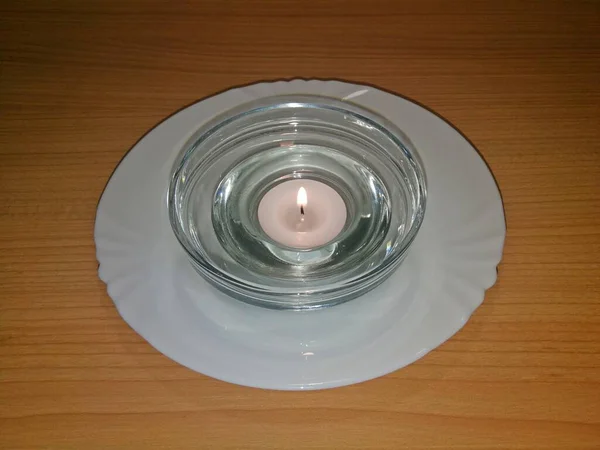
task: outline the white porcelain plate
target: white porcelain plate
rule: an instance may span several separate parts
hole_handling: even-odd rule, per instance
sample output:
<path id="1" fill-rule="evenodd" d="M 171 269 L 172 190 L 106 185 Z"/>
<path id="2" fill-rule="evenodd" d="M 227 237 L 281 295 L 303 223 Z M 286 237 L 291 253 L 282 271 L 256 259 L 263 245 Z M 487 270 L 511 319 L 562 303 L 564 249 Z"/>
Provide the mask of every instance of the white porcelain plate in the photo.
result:
<path id="1" fill-rule="evenodd" d="M 485 290 L 494 284 L 506 233 L 501 196 L 487 167 L 471 144 L 444 120 L 412 102 L 371 87 L 333 81 L 295 81 L 257 84 L 230 90 L 190 106 L 160 124 L 137 143 L 116 169 L 98 206 L 95 229 L 99 273 L 124 320 L 158 350 L 179 363 L 204 374 L 233 383 L 271 389 L 321 389 L 351 384 L 383 375 L 414 362 L 457 332 L 483 300 Z M 302 312 L 266 310 L 230 299 L 205 282 L 191 267 L 172 232 L 167 214 L 166 193 L 171 165 L 186 139 L 205 121 L 237 105 L 263 97 L 281 94 L 314 94 L 343 99 L 372 110 L 394 122 L 411 139 L 422 158 L 428 182 L 428 198 L 425 219 L 406 260 L 392 276 L 377 289 L 358 299 L 325 310 Z"/>

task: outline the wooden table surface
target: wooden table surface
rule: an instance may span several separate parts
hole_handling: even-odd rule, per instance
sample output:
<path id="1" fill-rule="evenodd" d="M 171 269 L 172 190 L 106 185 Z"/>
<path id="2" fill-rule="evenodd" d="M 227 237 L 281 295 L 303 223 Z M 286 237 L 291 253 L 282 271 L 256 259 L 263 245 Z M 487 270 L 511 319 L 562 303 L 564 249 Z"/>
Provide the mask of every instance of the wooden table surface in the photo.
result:
<path id="1" fill-rule="evenodd" d="M 205 1 L 73 0 L 19 1 L 0 1 L 0 448 L 5 449 L 304 449 L 599 449 L 600 442 L 600 1 L 304 1 Z M 508 234 L 498 282 L 462 331 L 417 363 L 382 378 L 354 386 L 319 392 L 276 392 L 234 386 L 187 370 L 155 351 L 120 319 L 98 276 L 92 232 L 97 201 L 114 167 L 139 137 L 176 109 L 230 86 L 291 77 L 337 78 L 372 84 L 410 97 L 432 108 L 460 129 L 482 153 L 497 179 L 505 201 Z"/>

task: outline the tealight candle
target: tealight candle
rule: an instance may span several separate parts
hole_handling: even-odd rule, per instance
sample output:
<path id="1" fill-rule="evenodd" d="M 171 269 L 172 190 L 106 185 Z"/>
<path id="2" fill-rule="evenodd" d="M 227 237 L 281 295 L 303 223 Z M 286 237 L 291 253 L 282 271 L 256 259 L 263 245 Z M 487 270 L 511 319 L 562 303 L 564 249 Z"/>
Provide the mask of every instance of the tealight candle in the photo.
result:
<path id="1" fill-rule="evenodd" d="M 258 219 L 263 230 L 272 240 L 289 247 L 303 249 L 318 247 L 332 241 L 342 230 L 346 222 L 347 212 L 345 202 L 336 190 L 325 184 L 314 180 L 298 179 L 285 182 L 275 186 L 264 195 L 258 207 Z"/>

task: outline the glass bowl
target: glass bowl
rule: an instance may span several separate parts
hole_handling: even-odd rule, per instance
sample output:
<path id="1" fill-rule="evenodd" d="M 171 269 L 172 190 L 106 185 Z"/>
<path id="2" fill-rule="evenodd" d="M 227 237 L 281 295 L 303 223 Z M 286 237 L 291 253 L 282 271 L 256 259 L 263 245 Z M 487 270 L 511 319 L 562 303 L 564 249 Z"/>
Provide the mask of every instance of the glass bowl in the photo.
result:
<path id="1" fill-rule="evenodd" d="M 347 102 L 320 96 L 276 96 L 246 104 L 225 113 L 199 129 L 183 148 L 173 167 L 168 198 L 169 216 L 174 233 L 197 271 L 208 281 L 234 298 L 259 306 L 283 309 L 311 309 L 334 305 L 357 297 L 381 283 L 396 269 L 406 255 L 423 219 L 426 202 L 425 176 L 416 151 L 403 133 L 384 118 Z M 337 236 L 322 245 L 309 248 L 294 248 L 275 241 L 262 228 L 258 213 L 260 201 L 273 187 L 291 180 L 316 180 L 333 188 L 343 200 L 347 211 L 345 223 Z"/>

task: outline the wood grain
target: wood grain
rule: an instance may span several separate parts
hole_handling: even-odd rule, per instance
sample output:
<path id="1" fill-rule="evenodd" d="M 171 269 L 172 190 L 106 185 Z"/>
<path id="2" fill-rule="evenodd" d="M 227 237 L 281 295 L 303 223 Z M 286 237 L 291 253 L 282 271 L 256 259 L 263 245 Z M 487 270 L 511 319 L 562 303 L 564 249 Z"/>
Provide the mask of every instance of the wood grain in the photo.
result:
<path id="1" fill-rule="evenodd" d="M 221 2 L 90 0 L 2 1 L 0 10 L 0 449 L 87 449 L 373 449 L 600 449 L 600 3 L 596 1 L 337 1 L 285 2 L 264 0 Z M 469 137 L 488 162 L 503 192 L 509 232 L 498 283 L 462 331 L 417 363 L 380 379 L 332 391 L 291 393 L 264 391 L 229 385 L 189 371 L 156 352 L 120 319 L 97 276 L 92 231 L 96 203 L 112 170 L 137 139 L 166 116 L 189 103 L 233 85 L 290 77 L 336 78 L 372 84 L 413 98 L 443 115 Z"/>

